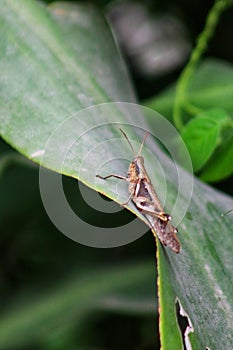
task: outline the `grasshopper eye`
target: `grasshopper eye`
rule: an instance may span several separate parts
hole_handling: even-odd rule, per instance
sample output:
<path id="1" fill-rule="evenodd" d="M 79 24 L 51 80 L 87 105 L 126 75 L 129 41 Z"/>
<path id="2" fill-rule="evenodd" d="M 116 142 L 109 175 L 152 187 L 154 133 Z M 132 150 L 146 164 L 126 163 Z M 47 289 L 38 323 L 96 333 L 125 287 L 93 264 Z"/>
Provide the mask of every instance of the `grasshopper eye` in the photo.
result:
<path id="1" fill-rule="evenodd" d="M 168 214 L 164 213 L 163 215 L 165 219 L 166 218 L 167 219 L 163 221 L 171 221 L 172 217 Z"/>

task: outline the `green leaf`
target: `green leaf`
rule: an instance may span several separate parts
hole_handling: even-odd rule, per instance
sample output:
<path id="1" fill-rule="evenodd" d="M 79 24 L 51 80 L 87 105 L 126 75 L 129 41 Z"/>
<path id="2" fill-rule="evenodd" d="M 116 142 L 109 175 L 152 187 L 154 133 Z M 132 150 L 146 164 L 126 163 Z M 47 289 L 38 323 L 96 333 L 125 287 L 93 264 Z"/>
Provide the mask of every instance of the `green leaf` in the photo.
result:
<path id="1" fill-rule="evenodd" d="M 180 350 L 182 347 L 182 340 L 179 328 L 177 323 L 175 307 L 176 297 L 176 293 L 172 285 L 171 281 L 174 277 L 169 270 L 166 256 L 163 251 L 162 247 L 158 244 L 157 258 L 158 256 L 158 290 L 159 306 L 160 314 L 159 323 L 161 348 L 164 350 L 172 349 L 175 350 Z"/>
<path id="2" fill-rule="evenodd" d="M 183 127 L 181 131 L 181 135 L 187 147 L 191 157 L 193 165 L 194 171 L 200 170 L 207 161 L 210 158 L 220 141 L 220 132 L 223 127 L 227 122 L 229 118 L 227 114 L 224 110 L 215 109 L 213 110 L 209 110 L 204 112 L 193 119 Z"/>
<path id="3" fill-rule="evenodd" d="M 169 316 L 161 317 L 160 329 L 162 349 L 167 350 L 171 349 L 169 339 L 174 337 L 177 328 L 172 312 L 174 311 L 176 298 L 178 298 L 195 331 L 189 335 L 189 340 L 193 349 L 203 349 L 207 347 L 213 350 L 218 350 L 221 344 L 230 349 L 233 339 L 233 332 L 231 326 L 233 319 L 233 300 L 231 259 L 232 251 L 232 235 L 233 215 L 221 217 L 223 207 L 233 208 L 233 200 L 226 196 L 195 180 L 193 192 L 193 199 L 189 210 L 179 228 L 182 245 L 182 252 L 178 255 L 171 254 L 159 246 L 159 269 L 158 273 L 160 277 L 158 286 L 160 299 L 160 312 L 170 310 L 170 321 L 164 322 Z M 174 349 L 180 349 L 176 339 Z"/>
<path id="4" fill-rule="evenodd" d="M 214 108 L 222 108 L 227 111 L 233 111 L 233 68 L 231 64 L 223 61 L 217 60 L 211 60 L 202 63 L 195 73 L 190 82 L 189 87 L 187 93 L 188 102 L 197 107 L 201 109 Z"/>
<path id="5" fill-rule="evenodd" d="M 101 16 L 96 9 L 91 6 L 77 6 L 63 3 L 52 6 L 50 12 L 38 2 L 29 0 L 5 0 L 1 2 L 0 25 L 1 44 L 0 51 L 0 84 L 1 88 L 0 107 L 0 133 L 5 140 L 24 155 L 37 162 L 41 160 L 40 154 L 44 149 L 50 135 L 60 124 L 79 111 L 87 107 L 102 103 L 116 101 L 135 101 L 127 76 L 124 65 L 117 51 L 110 31 L 106 22 Z M 109 120 L 107 111 L 105 116 L 99 116 L 99 124 Z M 83 123 L 87 129 L 94 123 L 86 123 L 83 119 L 79 121 L 81 127 Z M 44 161 L 43 166 L 52 167 L 52 165 Z M 95 145 L 95 140 L 91 143 Z"/>
<path id="6" fill-rule="evenodd" d="M 212 109 L 221 109 L 231 116 L 233 111 L 233 72 L 232 65 L 219 60 L 206 60 L 200 64 L 190 81 L 189 87 L 186 93 L 186 99 L 183 106 L 184 110 L 182 118 L 184 122 L 191 123 L 189 127 L 185 125 L 183 133 L 186 133 L 186 127 L 190 128 L 190 132 L 193 131 L 196 141 L 192 146 L 188 140 L 189 147 L 194 164 L 195 170 L 199 170 L 204 166 L 202 170 L 201 178 L 206 181 L 218 181 L 223 179 L 233 173 L 232 167 L 231 154 L 232 122 L 229 125 L 229 135 L 225 136 L 225 129 L 220 139 L 217 137 L 218 131 L 213 129 L 213 134 L 209 133 L 209 138 L 204 144 L 204 135 L 201 137 L 202 130 L 200 125 L 201 121 L 196 122 L 194 121 L 200 114 Z M 175 96 L 175 86 L 168 88 L 162 93 L 146 102 L 145 105 L 163 114 L 172 122 L 173 116 L 173 111 Z M 152 117 L 149 120 L 152 131 L 156 129 L 156 125 Z M 209 121 L 206 121 L 205 126 L 210 132 Z M 197 122 L 197 130 L 194 129 Z M 201 152 L 198 152 L 202 144 Z M 200 138 L 203 140 L 199 144 Z"/>
<path id="7" fill-rule="evenodd" d="M 211 182 L 219 181 L 227 177 L 233 173 L 233 130 L 231 136 L 227 139 L 225 141 L 216 153 L 209 161 L 203 169 L 200 176 L 202 180 L 206 181 Z"/>
<path id="8" fill-rule="evenodd" d="M 160 113 L 165 116 L 168 120 L 172 122 L 173 118 L 173 109 L 175 98 L 175 87 L 174 85 L 167 88 L 154 97 L 153 97 L 148 100 L 144 101 L 144 105 L 147 107 L 152 109 Z M 153 127 L 153 118 L 150 122 L 152 129 Z"/>
<path id="9" fill-rule="evenodd" d="M 191 79 L 189 85 L 188 90 L 186 93 L 186 99 L 184 107 L 185 111 L 183 118 L 187 121 L 187 112 L 191 114 L 193 118 L 196 114 L 196 110 L 200 112 L 207 109 L 221 108 L 229 112 L 233 112 L 233 69 L 231 64 L 219 60 L 209 59 L 202 62 Z M 153 109 L 166 116 L 170 120 L 172 120 L 175 95 L 175 87 L 169 87 L 165 91 L 146 102 L 145 105 Z"/>

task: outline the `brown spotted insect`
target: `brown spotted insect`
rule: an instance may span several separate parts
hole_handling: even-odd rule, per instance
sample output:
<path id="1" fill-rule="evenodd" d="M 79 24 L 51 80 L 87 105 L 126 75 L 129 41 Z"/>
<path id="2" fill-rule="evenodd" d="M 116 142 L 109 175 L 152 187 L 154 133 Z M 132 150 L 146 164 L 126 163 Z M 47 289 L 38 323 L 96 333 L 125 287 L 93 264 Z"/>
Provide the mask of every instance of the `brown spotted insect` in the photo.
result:
<path id="1" fill-rule="evenodd" d="M 144 159 L 141 155 L 142 149 L 146 139 L 149 134 L 146 132 L 137 155 L 132 145 L 124 131 L 120 129 L 123 135 L 129 144 L 135 156 L 129 166 L 127 177 L 115 174 L 111 174 L 104 177 L 99 175 L 95 176 L 104 180 L 113 177 L 127 181 L 129 184 L 128 190 L 130 194 L 128 200 L 121 206 L 126 206 L 131 199 L 137 208 L 146 218 L 154 236 L 157 236 L 160 241 L 164 246 L 168 246 L 173 252 L 178 253 L 180 252 L 181 246 L 176 234 L 179 231 L 170 223 L 171 217 L 169 214 L 165 213 L 164 209 L 154 188 L 148 175 L 144 165 Z"/>

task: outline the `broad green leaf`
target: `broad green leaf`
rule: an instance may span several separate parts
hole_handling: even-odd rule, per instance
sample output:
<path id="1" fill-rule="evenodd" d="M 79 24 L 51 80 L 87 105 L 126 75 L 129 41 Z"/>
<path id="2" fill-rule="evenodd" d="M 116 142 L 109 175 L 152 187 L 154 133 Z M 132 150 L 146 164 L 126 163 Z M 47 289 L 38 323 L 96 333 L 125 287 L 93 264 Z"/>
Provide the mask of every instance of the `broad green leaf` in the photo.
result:
<path id="1" fill-rule="evenodd" d="M 1 51 L 3 58 L 0 62 L 1 91 L 0 116 L 0 132 L 3 138 L 24 155 L 46 167 L 56 171 L 79 179 L 90 187 L 95 189 L 122 203 L 125 198 L 125 187 L 120 188 L 116 199 L 116 189 L 102 181 L 96 182 L 96 173 L 106 159 L 119 158 L 129 154 L 129 145 L 114 140 L 119 138 L 119 126 L 130 124 L 137 127 L 146 127 L 140 106 L 121 102 L 135 100 L 123 64 L 115 47 L 111 33 L 105 21 L 96 10 L 91 7 L 62 4 L 53 5 L 51 14 L 45 7 L 34 1 L 24 0 L 20 3 L 15 0 L 4 1 L 1 13 L 0 30 L 5 39 L 2 43 L 3 47 Z M 126 174 L 126 163 L 119 162 L 118 174 Z M 136 208 L 130 204 L 130 208 L 135 214 Z M 114 146 L 104 141 L 113 141 Z M 145 221 L 138 211 L 137 214 Z M 106 172 L 111 168 L 106 167 Z"/>
<path id="2" fill-rule="evenodd" d="M 220 133 L 222 128 L 227 122 L 229 117 L 224 110 L 215 109 L 206 111 L 196 117 L 190 121 L 182 128 L 181 135 L 187 147 L 191 157 L 194 171 L 200 170 L 207 161 L 210 158 L 220 141 Z"/>
<path id="3" fill-rule="evenodd" d="M 110 31 L 105 21 L 92 6 L 79 6 L 63 4 L 53 5 L 50 12 L 38 2 L 29 0 L 3 0 L 1 4 L 0 23 L 1 46 L 0 51 L 0 84 L 1 88 L 0 107 L 0 133 L 5 140 L 22 153 L 36 162 L 40 162 L 40 154 L 44 149 L 50 135 L 62 122 L 84 108 L 102 103 L 116 101 L 135 101 L 132 92 L 123 63 L 117 51 Z M 99 116 L 99 125 L 108 118 Z M 80 120 L 80 126 L 86 121 Z M 49 167 L 49 163 L 44 165 Z"/>
<path id="4" fill-rule="evenodd" d="M 204 349 L 207 347 L 213 350 L 217 350 L 224 343 L 226 348 L 230 349 L 233 339 L 233 332 L 230 325 L 233 320 L 233 296 L 231 259 L 232 251 L 232 232 L 233 216 L 229 214 L 228 216 L 221 217 L 223 207 L 233 208 L 233 200 L 226 196 L 197 181 L 196 180 L 193 191 L 193 199 L 189 211 L 180 226 L 180 237 L 183 249 L 179 256 L 167 253 L 160 247 L 159 252 L 160 260 L 158 273 L 161 279 L 159 285 L 159 294 L 163 296 L 160 313 L 168 305 L 172 303 L 174 309 L 176 297 L 178 297 L 193 326 L 194 331 L 189 338 L 192 345 L 192 349 Z M 170 350 L 168 337 L 173 336 L 174 328 L 170 327 L 168 322 L 162 326 L 161 332 L 162 350 Z M 167 290 L 174 290 L 168 296 Z M 170 320 L 173 325 L 175 320 Z"/>

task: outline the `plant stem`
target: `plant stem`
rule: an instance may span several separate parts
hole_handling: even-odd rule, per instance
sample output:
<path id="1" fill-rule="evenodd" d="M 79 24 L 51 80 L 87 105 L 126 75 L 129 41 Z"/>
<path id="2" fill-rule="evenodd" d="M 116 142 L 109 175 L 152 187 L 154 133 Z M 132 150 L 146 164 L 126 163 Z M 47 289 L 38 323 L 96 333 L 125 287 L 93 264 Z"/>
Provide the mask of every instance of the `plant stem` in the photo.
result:
<path id="1" fill-rule="evenodd" d="M 183 123 L 181 113 L 183 103 L 185 102 L 186 96 L 187 87 L 191 77 L 193 74 L 202 56 L 206 50 L 208 46 L 210 40 L 214 33 L 220 17 L 223 11 L 225 10 L 233 4 L 233 0 L 216 0 L 207 17 L 206 22 L 204 29 L 198 37 L 196 46 L 193 50 L 191 54 L 190 58 L 186 66 L 182 72 L 179 78 L 176 89 L 176 96 L 174 104 L 173 119 L 174 123 L 178 130 L 179 130 L 183 127 Z"/>

